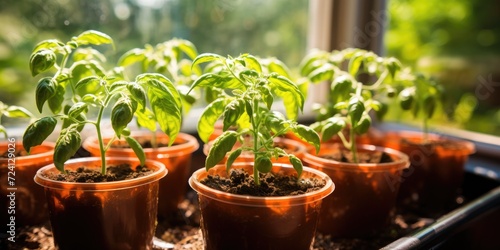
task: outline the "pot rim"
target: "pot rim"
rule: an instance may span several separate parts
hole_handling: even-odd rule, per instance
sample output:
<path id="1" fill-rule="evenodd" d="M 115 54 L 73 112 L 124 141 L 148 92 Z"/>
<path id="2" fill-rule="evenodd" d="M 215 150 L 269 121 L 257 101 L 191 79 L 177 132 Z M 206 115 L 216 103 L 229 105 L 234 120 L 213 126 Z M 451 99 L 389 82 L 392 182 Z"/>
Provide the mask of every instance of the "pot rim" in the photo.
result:
<path id="1" fill-rule="evenodd" d="M 456 138 L 436 133 L 429 132 L 428 135 L 431 141 L 437 141 L 446 140 L 451 141 L 458 145 L 462 145 L 462 147 L 455 149 L 447 149 L 453 151 L 457 153 L 461 153 L 463 155 L 470 155 L 476 153 L 476 148 L 474 143 L 470 141 Z M 412 131 L 408 130 L 394 131 L 388 130 L 390 131 L 384 131 L 383 134 L 384 137 L 390 136 L 397 135 L 402 139 L 406 138 L 417 139 L 421 139 L 424 133 L 420 131 Z M 414 144 L 421 145 L 420 143 L 416 143 Z"/>
<path id="2" fill-rule="evenodd" d="M 356 147 L 359 149 L 367 151 L 381 151 L 393 156 L 399 157 L 395 161 L 387 163 L 348 163 L 320 157 L 315 153 L 315 149 L 311 148 L 304 154 L 303 160 L 306 165 L 311 162 L 317 162 L 321 164 L 324 168 L 331 169 L 342 169 L 343 171 L 366 172 L 382 172 L 392 170 L 400 170 L 408 168 L 410 165 L 409 157 L 404 153 L 391 148 L 377 146 L 365 144 L 361 144 Z M 320 147 L 343 147 L 340 143 L 322 143 Z M 314 154 L 309 152 L 314 151 Z"/>
<path id="3" fill-rule="evenodd" d="M 167 147 L 151 148 L 145 148 L 143 149 L 146 154 L 151 154 L 155 153 L 164 154 L 168 154 L 169 157 L 173 157 L 192 153 L 199 148 L 199 144 L 197 139 L 193 136 L 189 134 L 180 132 L 177 136 L 174 142 L 178 142 L 179 144 Z M 96 136 L 90 136 L 82 143 L 82 147 L 88 151 L 92 151 L 99 152 Z M 134 151 L 130 148 L 115 148 L 111 147 L 107 150 L 107 154 L 119 156 L 121 152 L 126 152 L 130 154 L 135 155 Z M 142 137 L 150 137 L 153 132 L 147 131 L 140 130 L 142 131 L 132 131 L 131 136 L 135 138 Z M 168 138 L 168 136 L 162 132 L 157 131 L 156 134 L 158 137 L 158 139 L 163 138 Z M 109 139 L 113 136 L 107 135 L 103 136 L 104 141 Z"/>
<path id="4" fill-rule="evenodd" d="M 82 183 L 52 180 L 43 176 L 42 174 L 47 171 L 56 172 L 60 171 L 56 169 L 54 164 L 50 164 L 39 169 L 34 177 L 34 181 L 45 188 L 67 190 L 92 191 L 92 192 L 99 191 L 107 191 L 127 189 L 151 183 L 159 180 L 165 176 L 168 172 L 164 164 L 158 161 L 152 160 L 146 160 L 146 164 L 149 168 L 153 167 L 154 172 L 152 174 L 132 179 L 108 182 L 92 183 Z M 78 165 L 78 167 L 86 163 L 96 163 L 91 167 L 100 169 L 101 157 L 84 157 L 82 158 L 70 159 L 64 164 Z M 124 163 L 139 164 L 139 159 L 128 157 L 107 157 L 106 162 L 111 164 Z"/>
<path id="5" fill-rule="evenodd" d="M 310 174 L 310 177 L 316 177 L 325 181 L 325 186 L 318 190 L 303 194 L 287 196 L 276 196 L 268 197 L 245 195 L 233 194 L 214 189 L 203 184 L 198 180 L 221 168 L 225 171 L 226 166 L 221 163 L 208 171 L 203 168 L 196 170 L 189 179 L 189 186 L 199 194 L 225 203 L 255 207 L 272 207 L 283 206 L 283 204 L 290 206 L 302 205 L 320 200 L 331 194 L 335 190 L 335 185 L 330 177 L 326 174 L 318 170 L 304 166 L 302 176 Z M 284 168 L 287 172 L 295 172 L 291 164 L 273 163 L 273 172 Z M 233 163 L 232 168 L 246 168 L 251 167 L 252 170 L 254 163 L 248 162 L 240 162 L 236 163 Z"/>
<path id="6" fill-rule="evenodd" d="M 33 147 L 33 148 L 37 147 L 38 148 L 46 147 L 49 149 L 48 150 L 38 153 L 32 153 L 28 155 L 22 156 L 16 156 L 15 159 L 16 166 L 25 165 L 27 165 L 23 163 L 28 162 L 29 162 L 43 158 L 50 157 L 50 161 L 52 161 L 53 153 L 54 153 L 55 143 L 46 141 L 39 145 Z M 1 141 L 0 144 L 0 148 L 8 147 L 6 146 L 11 143 L 7 141 Z M 17 141 L 16 139 L 15 145 L 16 143 L 16 147 L 22 147 L 24 151 L 24 148 L 22 142 L 23 141 Z M 0 164 L 3 164 L 8 162 L 9 158 L 4 158 L 0 157 Z"/>

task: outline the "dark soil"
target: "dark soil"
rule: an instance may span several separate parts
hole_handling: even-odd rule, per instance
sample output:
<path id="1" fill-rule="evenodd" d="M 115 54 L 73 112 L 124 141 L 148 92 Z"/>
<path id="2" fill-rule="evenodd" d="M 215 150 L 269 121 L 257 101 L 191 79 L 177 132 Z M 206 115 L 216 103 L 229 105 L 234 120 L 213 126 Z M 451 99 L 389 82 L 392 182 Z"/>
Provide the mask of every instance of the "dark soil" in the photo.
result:
<path id="1" fill-rule="evenodd" d="M 302 179 L 298 180 L 296 176 L 290 176 L 267 173 L 260 173 L 260 185 L 255 185 L 253 177 L 246 172 L 240 169 L 231 169 L 229 178 L 218 176 L 208 176 L 200 182 L 215 189 L 230 193 L 243 195 L 262 196 L 277 196 L 296 195 L 314 191 L 323 187 L 326 183 L 322 180 L 310 178 L 311 179 Z"/>
<path id="2" fill-rule="evenodd" d="M 87 183 L 105 182 L 125 180 L 128 179 L 132 179 L 148 175 L 154 172 L 146 167 L 138 166 L 134 170 L 128 164 L 121 164 L 123 165 L 113 166 L 107 167 L 107 171 L 106 175 L 102 175 L 99 171 L 87 169 L 83 167 L 78 168 L 76 171 L 70 170 L 66 170 L 67 174 L 58 173 L 54 174 L 45 174 L 45 178 L 46 177 L 53 180 L 70 182 Z"/>
<path id="3" fill-rule="evenodd" d="M 389 155 L 384 152 L 376 151 L 372 152 L 358 152 L 358 163 L 386 163 L 393 162 L 393 160 Z M 336 161 L 350 163 L 354 163 L 351 152 L 347 150 L 342 150 L 326 155 L 319 155 L 319 157 Z"/>

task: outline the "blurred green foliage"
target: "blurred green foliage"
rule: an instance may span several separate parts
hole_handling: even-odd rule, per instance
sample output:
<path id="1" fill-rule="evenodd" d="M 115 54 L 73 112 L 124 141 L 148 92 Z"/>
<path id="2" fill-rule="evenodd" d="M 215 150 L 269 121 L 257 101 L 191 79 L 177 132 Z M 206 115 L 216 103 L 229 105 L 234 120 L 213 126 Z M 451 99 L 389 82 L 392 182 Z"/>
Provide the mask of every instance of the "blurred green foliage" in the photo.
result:
<path id="1" fill-rule="evenodd" d="M 500 135 L 500 66 L 500 16 L 500 1 L 494 0 L 473 1 L 465 0 L 436 0 L 428 1 L 406 0 L 389 0 L 388 11 L 389 26 L 385 38 L 387 54 L 398 58 L 404 63 L 411 66 L 417 70 L 433 77 L 445 87 L 443 112 L 436 116 L 435 123 L 439 125 L 453 126 L 475 131 Z M 406 120 L 399 114 L 392 114 L 393 119 Z"/>

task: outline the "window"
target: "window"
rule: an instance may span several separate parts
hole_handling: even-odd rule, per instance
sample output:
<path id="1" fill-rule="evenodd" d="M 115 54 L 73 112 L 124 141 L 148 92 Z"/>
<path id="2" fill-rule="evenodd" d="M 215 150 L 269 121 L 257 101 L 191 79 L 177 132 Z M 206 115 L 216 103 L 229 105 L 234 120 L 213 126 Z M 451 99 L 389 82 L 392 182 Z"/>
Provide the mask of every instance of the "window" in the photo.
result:
<path id="1" fill-rule="evenodd" d="M 290 67 L 297 67 L 306 52 L 309 1 L 305 0 L 290 1 L 286 0 L 267 1 L 263 0 L 244 1 L 240 0 L 100 0 L 79 1 L 60 0 L 36 0 L 32 1 L 3 1 L 0 5 L 0 21 L 5 24 L 0 27 L 0 89 L 0 100 L 11 105 L 22 105 L 37 114 L 33 98 L 36 81 L 29 73 L 28 62 L 29 56 L 36 43 L 44 39 L 55 38 L 65 41 L 85 30 L 94 29 L 108 34 L 114 38 L 116 51 L 105 51 L 110 63 L 115 63 L 118 56 L 135 47 L 142 47 L 146 44 L 154 45 L 175 37 L 189 40 L 195 44 L 199 53 L 210 52 L 236 56 L 241 53 L 250 53 L 263 57 L 274 56 L 286 63 Z M 198 118 L 200 110 L 193 110 L 185 120 Z M 185 129 L 194 131 L 196 122 L 184 122 Z"/>

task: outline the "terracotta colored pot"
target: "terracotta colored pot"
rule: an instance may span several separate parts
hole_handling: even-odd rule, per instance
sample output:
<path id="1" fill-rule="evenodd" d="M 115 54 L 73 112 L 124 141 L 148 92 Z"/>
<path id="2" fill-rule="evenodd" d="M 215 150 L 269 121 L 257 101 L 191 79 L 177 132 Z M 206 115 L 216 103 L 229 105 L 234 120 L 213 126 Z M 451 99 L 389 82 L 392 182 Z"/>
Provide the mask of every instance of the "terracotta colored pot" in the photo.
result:
<path id="1" fill-rule="evenodd" d="M 226 176 L 225 165 L 219 165 L 207 171 L 204 169 L 196 170 L 189 180 L 189 184 L 198 193 L 202 217 L 201 226 L 206 250 L 213 250 L 236 249 L 240 250 L 249 249 L 273 249 L 277 250 L 284 249 L 309 250 L 313 243 L 322 200 L 334 190 L 334 184 L 329 177 L 319 171 L 305 167 L 302 176 L 306 178 L 311 177 L 323 179 L 327 184 L 319 190 L 305 194 L 293 196 L 271 197 L 260 197 L 230 194 L 210 188 L 199 182 L 209 175 Z M 296 174 L 291 165 L 274 163 L 272 173 Z M 235 163 L 232 168 L 244 168 L 251 176 L 253 173 L 253 165 L 246 163 Z"/>
<path id="2" fill-rule="evenodd" d="M 0 212 L 0 222 L 3 228 L 9 223 L 11 215 L 15 217 L 15 227 L 19 227 L 27 225 L 34 225 L 48 221 L 48 214 L 46 202 L 44 196 L 43 188 L 36 184 L 33 180 L 37 170 L 42 167 L 52 163 L 54 148 L 54 143 L 45 142 L 41 145 L 32 148 L 30 155 L 7 158 L 0 158 L 0 191 L 2 212 Z M 9 150 L 24 150 L 21 141 L 10 143 L 6 141 L 0 143 L 0 154 Z M 15 214 L 11 213 L 9 207 L 12 199 L 6 197 L 12 193 Z M 12 180 L 14 185 L 9 185 L 10 180 Z M 8 173 L 14 171 L 14 174 Z M 8 177 L 13 178 L 9 180 Z"/>
<path id="3" fill-rule="evenodd" d="M 453 204 L 459 193 L 459 189 L 463 181 L 465 169 L 465 164 L 470 154 L 474 153 L 476 147 L 471 142 L 443 137 L 435 134 L 429 134 L 429 144 L 423 144 L 423 134 L 419 132 L 402 131 L 402 132 L 387 132 L 384 137 L 383 146 L 392 148 L 405 153 L 408 155 L 411 163 L 410 168 L 403 172 L 400 193 L 397 200 L 404 206 L 414 207 L 420 212 L 426 215 L 430 216 L 437 213 L 442 213 Z M 440 144 L 438 144 L 447 141 L 451 144 L 447 147 Z"/>
<path id="4" fill-rule="evenodd" d="M 358 152 L 381 151 L 386 152 L 394 161 L 390 163 L 380 163 L 358 164 L 341 162 L 324 158 L 319 156 L 332 154 L 344 147 L 339 144 L 333 143 L 326 143 L 321 145 L 320 153 L 316 155 L 314 149 L 310 149 L 304 156 L 305 165 L 322 171 L 328 174 L 335 183 L 337 187 L 335 195 L 325 198 L 318 227 L 319 232 L 332 235 L 332 237 L 368 237 L 385 227 L 388 223 L 396 203 L 396 199 L 400 184 L 399 180 L 403 170 L 409 166 L 408 157 L 403 153 L 387 148 L 383 148 L 367 145 L 358 145 Z"/>
<path id="5" fill-rule="evenodd" d="M 291 154 L 295 155 L 297 157 L 302 160 L 303 155 L 306 151 L 306 146 L 298 142 L 293 140 L 280 137 L 274 138 L 275 145 L 280 146 Z M 234 162 L 254 162 L 254 155 L 249 152 L 243 152 Z M 271 158 L 271 161 L 277 163 L 282 163 L 289 164 L 289 157 L 279 157 L 278 159 L 274 158 Z M 210 141 L 210 142 L 204 145 L 203 150 L 206 157 L 214 141 Z M 234 149 L 242 146 L 238 141 L 233 148 Z M 228 158 L 226 157 L 218 164 L 224 164 Z"/>
<path id="6" fill-rule="evenodd" d="M 191 159 L 192 153 L 198 149 L 199 145 L 196 138 L 188 134 L 180 133 L 177 137 L 173 145 L 169 147 L 149 148 L 144 149 L 147 159 L 160 161 L 168 170 L 169 174 L 160 181 L 160 186 L 158 206 L 158 216 L 160 220 L 169 219 L 176 215 L 178 206 L 184 199 L 186 193 L 188 177 L 191 172 Z M 112 156 L 131 157 L 136 158 L 135 154 L 131 148 L 112 147 L 107 150 L 107 156 Z M 99 156 L 100 153 L 96 138 L 92 137 L 84 141 L 83 146 L 93 156 Z M 149 141 L 153 135 L 148 131 L 132 132 L 133 137 L 137 139 L 145 139 Z M 158 143 L 168 144 L 169 138 L 163 133 L 156 133 Z M 114 144 L 123 144 L 128 145 L 123 141 L 117 140 Z M 104 141 L 110 141 L 107 137 Z"/>
<path id="7" fill-rule="evenodd" d="M 55 181 L 44 177 L 44 173 L 57 173 L 58 171 L 53 164 L 47 166 L 40 169 L 35 176 L 35 182 L 44 187 L 48 205 L 55 247 L 62 250 L 93 249 L 152 249 L 156 218 L 159 181 L 168 172 L 162 163 L 148 160 L 145 165 L 155 173 L 134 179 L 113 182 L 95 183 L 79 183 Z M 65 164 L 65 168 L 74 170 L 80 167 L 100 170 L 101 165 L 100 158 L 91 157 L 70 160 Z M 130 164 L 135 167 L 140 163 L 134 158 L 116 158 L 108 157 L 107 162 L 108 166 L 119 164 Z"/>

